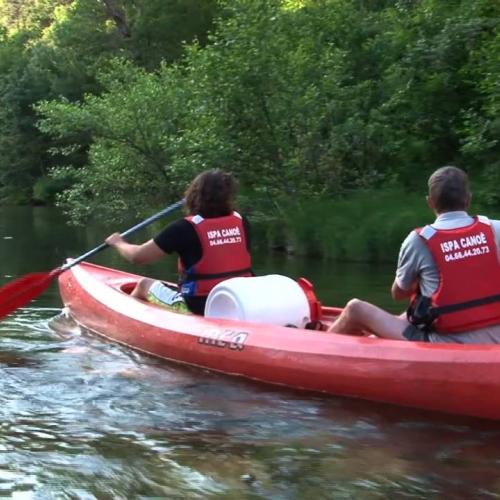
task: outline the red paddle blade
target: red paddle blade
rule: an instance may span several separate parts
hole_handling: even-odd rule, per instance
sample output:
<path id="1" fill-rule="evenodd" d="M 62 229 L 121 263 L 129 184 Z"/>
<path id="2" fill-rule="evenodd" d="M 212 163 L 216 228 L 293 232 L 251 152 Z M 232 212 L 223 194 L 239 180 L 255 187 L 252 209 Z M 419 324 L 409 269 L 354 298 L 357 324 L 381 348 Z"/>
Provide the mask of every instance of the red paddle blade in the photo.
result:
<path id="1" fill-rule="evenodd" d="M 43 272 L 33 273 L 23 276 L 8 283 L 0 288 L 0 319 L 4 317 L 19 308 L 28 303 L 46 290 L 50 285 L 52 281 L 58 274 L 57 270 L 49 272 Z"/>

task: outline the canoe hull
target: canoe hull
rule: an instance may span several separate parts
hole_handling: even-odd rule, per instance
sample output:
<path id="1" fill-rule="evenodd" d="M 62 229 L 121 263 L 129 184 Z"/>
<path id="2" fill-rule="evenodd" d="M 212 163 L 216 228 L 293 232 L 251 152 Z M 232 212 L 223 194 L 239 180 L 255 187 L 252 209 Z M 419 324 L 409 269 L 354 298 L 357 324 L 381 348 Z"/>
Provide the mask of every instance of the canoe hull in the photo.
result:
<path id="1" fill-rule="evenodd" d="M 158 357 L 264 382 L 335 395 L 354 397 L 404 406 L 500 420 L 500 346 L 414 343 L 343 335 L 235 321 L 211 319 L 190 315 L 177 314 L 132 298 L 122 290 L 131 288 L 139 276 L 84 263 L 67 270 L 59 278 L 60 292 L 63 302 L 75 320 L 85 328 L 111 340 Z"/>

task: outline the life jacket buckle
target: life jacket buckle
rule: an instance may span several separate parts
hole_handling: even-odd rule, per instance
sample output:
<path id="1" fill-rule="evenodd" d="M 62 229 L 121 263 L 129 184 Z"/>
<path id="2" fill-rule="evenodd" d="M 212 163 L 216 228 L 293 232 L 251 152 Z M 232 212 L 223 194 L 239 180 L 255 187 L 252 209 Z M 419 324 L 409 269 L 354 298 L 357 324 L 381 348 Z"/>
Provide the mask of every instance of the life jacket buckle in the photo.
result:
<path id="1" fill-rule="evenodd" d="M 418 294 L 414 300 L 410 304 L 407 310 L 407 318 L 410 323 L 416 326 L 423 326 L 429 329 L 436 319 L 437 315 L 434 308 L 432 306 L 432 298 Z"/>

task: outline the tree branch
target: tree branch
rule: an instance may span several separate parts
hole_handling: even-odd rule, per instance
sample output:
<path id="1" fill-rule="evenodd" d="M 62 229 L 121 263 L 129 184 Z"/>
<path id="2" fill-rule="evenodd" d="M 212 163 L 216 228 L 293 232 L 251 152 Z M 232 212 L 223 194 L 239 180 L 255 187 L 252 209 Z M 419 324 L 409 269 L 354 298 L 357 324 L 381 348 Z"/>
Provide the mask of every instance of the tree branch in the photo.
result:
<path id="1" fill-rule="evenodd" d="M 106 11 L 108 17 L 113 20 L 119 33 L 125 38 L 130 38 L 131 33 L 126 17 L 125 13 L 122 7 L 118 5 L 114 0 L 101 0 L 105 7 Z"/>

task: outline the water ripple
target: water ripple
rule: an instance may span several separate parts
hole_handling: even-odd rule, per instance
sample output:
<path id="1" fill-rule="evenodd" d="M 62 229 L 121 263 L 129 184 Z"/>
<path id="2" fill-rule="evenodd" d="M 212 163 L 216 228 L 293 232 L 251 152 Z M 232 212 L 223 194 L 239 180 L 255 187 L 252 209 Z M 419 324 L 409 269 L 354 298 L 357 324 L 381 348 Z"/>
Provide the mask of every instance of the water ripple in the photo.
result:
<path id="1" fill-rule="evenodd" d="M 322 498 L 463 498 L 500 496 L 500 484 L 497 473 L 500 456 L 500 430 L 496 424 L 441 416 L 339 398 L 325 398 L 268 387 L 188 368 L 166 364 L 81 332 L 73 325 L 54 333 L 48 326 L 58 308 L 28 307 L 0 322 L 0 495 L 14 498 L 101 499 L 160 498 L 266 498 L 281 499 Z"/>

